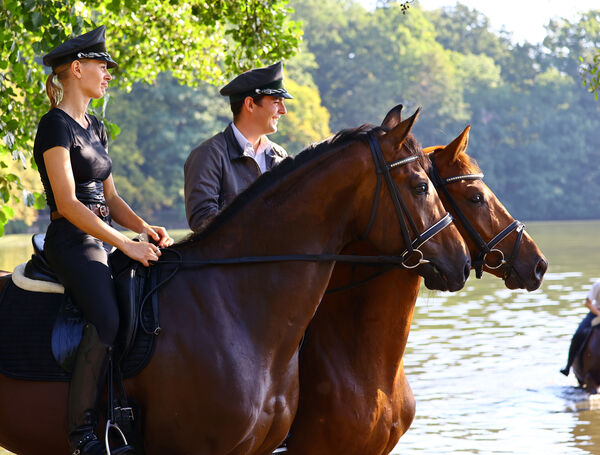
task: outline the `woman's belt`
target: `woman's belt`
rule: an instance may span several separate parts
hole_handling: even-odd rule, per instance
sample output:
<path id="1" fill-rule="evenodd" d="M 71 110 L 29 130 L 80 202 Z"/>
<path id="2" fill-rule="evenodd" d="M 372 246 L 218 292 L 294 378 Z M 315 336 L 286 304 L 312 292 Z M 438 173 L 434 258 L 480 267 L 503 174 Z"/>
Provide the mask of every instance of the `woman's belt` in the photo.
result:
<path id="1" fill-rule="evenodd" d="M 100 218 L 105 219 L 110 215 L 110 211 L 108 207 L 104 204 L 98 203 L 93 204 L 84 204 L 90 211 Z M 59 219 L 64 217 L 57 211 L 51 211 L 50 215 L 51 221 Z"/>

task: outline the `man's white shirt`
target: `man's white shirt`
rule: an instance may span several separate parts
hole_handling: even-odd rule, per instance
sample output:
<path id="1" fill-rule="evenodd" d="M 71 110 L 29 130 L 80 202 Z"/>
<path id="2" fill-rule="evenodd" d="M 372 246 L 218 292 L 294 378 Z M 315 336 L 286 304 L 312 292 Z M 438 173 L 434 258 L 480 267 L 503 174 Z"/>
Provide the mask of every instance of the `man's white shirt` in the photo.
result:
<path id="1" fill-rule="evenodd" d="M 243 151 L 243 155 L 250 157 L 256 161 L 262 173 L 266 172 L 266 152 L 271 148 L 271 144 L 266 136 L 262 136 L 257 150 L 254 150 L 253 146 L 232 122 L 231 125 L 235 136 Z"/>

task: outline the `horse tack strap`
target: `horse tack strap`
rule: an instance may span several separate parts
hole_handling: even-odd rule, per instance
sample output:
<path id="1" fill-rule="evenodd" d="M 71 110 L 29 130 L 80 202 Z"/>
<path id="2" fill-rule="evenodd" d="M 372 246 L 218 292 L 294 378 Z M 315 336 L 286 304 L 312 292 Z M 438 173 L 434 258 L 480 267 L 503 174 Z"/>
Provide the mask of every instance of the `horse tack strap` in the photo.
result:
<path id="1" fill-rule="evenodd" d="M 400 267 L 407 267 L 404 263 L 406 256 L 406 251 L 400 255 L 379 255 L 375 256 L 369 255 L 314 254 L 300 254 L 257 256 L 247 256 L 198 260 L 190 261 L 183 261 L 179 252 L 169 248 L 162 248 L 162 252 L 172 252 L 178 256 L 179 260 L 167 260 L 162 257 L 154 264 L 161 265 L 194 266 L 199 267 L 217 265 L 228 265 L 293 261 L 304 262 L 336 262 L 351 263 L 367 265 L 385 264 Z M 410 242 L 412 248 L 417 249 L 427 241 L 452 223 L 454 219 L 448 212 L 442 219 L 429 228 L 420 236 Z M 174 275 L 176 269 L 169 277 L 156 285 L 148 294 L 150 294 Z"/>
<path id="2" fill-rule="evenodd" d="M 475 229 L 458 206 L 446 187 L 447 184 L 463 180 L 481 180 L 485 176 L 481 173 L 460 175 L 444 179 L 441 176 L 435 164 L 434 156 L 430 154 L 431 168 L 431 178 L 435 186 L 443 192 L 459 220 L 479 250 L 479 257 L 472 263 L 473 267 L 476 271 L 476 277 L 481 279 L 483 271 L 483 266 L 485 265 L 491 268 L 497 268 L 504 264 L 508 264 L 509 270 L 513 265 L 513 259 L 516 255 L 521 242 L 524 230 L 524 224 L 517 220 L 515 220 L 487 243 L 483 240 L 481 236 Z M 518 235 L 510 257 L 505 261 L 504 255 L 501 251 L 494 248 L 497 244 L 510 234 L 513 230 L 517 230 Z M 500 252 L 502 259 L 500 263 L 497 267 L 486 264 L 486 256 L 493 251 Z"/>
<path id="3" fill-rule="evenodd" d="M 461 176 L 453 177 L 444 180 L 439 173 L 433 156 L 430 156 L 431 165 L 431 178 L 436 188 L 441 190 L 450 204 L 456 216 L 467 232 L 469 236 L 476 245 L 480 252 L 481 265 L 475 265 L 475 268 L 483 266 L 483 257 L 490 251 L 491 247 L 484 241 L 479 233 L 468 220 L 446 187 L 446 184 L 464 179 L 467 176 Z M 469 177 L 475 179 L 475 175 Z"/>
<path id="4" fill-rule="evenodd" d="M 389 166 L 385 161 L 383 154 L 374 133 L 370 131 L 366 134 L 375 165 L 378 183 L 376 190 L 380 188 L 381 175 L 383 175 L 399 221 L 404 242 L 408 255 L 412 253 L 412 244 L 408 230 L 406 219 L 407 217 L 415 234 L 418 232 L 413 220 L 412 220 L 395 184 L 391 176 Z M 378 203 L 379 191 L 376 191 L 375 199 L 368 229 L 370 230 L 374 216 Z M 369 231 L 365 231 L 364 237 L 367 237 Z"/>

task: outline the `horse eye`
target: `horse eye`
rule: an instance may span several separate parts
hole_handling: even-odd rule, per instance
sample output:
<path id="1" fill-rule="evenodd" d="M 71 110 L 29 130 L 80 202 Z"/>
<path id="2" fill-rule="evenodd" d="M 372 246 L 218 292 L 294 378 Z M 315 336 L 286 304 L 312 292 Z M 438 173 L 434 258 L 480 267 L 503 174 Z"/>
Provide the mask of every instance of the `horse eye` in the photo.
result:
<path id="1" fill-rule="evenodd" d="M 415 187 L 415 192 L 418 194 L 426 194 L 428 191 L 428 184 L 426 183 L 421 183 Z"/>
<path id="2" fill-rule="evenodd" d="M 481 193 L 477 193 L 477 194 L 473 196 L 470 200 L 474 203 L 482 203 L 484 202 L 484 198 L 482 194 Z"/>

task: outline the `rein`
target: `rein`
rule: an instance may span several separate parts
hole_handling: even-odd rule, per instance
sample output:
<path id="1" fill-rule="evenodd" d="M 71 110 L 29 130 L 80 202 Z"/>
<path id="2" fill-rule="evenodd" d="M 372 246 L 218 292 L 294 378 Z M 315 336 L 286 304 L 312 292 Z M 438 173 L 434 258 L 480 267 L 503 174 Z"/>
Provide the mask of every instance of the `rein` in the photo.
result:
<path id="1" fill-rule="evenodd" d="M 441 219 L 411 241 L 406 220 L 406 217 L 414 233 L 418 232 L 415 222 L 410 215 L 397 187 L 390 174 L 391 169 L 418 160 L 418 156 L 413 156 L 390 163 L 386 163 L 374 133 L 369 131 L 367 136 L 375 164 L 377 182 L 372 211 L 368 226 L 363 236 L 368 235 L 372 226 L 378 204 L 381 185 L 381 175 L 383 175 L 397 214 L 406 248 L 402 254 L 395 255 L 362 256 L 358 255 L 322 254 L 296 254 L 261 256 L 248 256 L 187 261 L 180 260 L 174 261 L 160 260 L 154 264 L 171 264 L 186 267 L 196 267 L 222 265 L 232 265 L 289 261 L 324 262 L 340 262 L 361 264 L 365 265 L 376 264 L 389 265 L 411 269 L 430 261 L 423 259 L 423 253 L 419 250 L 421 246 L 453 222 L 452 216 L 448 213 Z M 407 263 L 414 252 L 420 256 L 415 262 Z M 167 248 L 162 251 L 175 251 Z"/>
<path id="2" fill-rule="evenodd" d="M 406 248 L 401 255 L 380 255 L 374 256 L 327 254 L 297 254 L 262 256 L 250 256 L 184 261 L 180 253 L 170 248 L 163 248 L 162 252 L 171 252 L 179 257 L 175 260 L 166 260 L 161 258 L 152 264 L 159 265 L 173 265 L 177 267 L 168 276 L 150 290 L 144 298 L 142 305 L 146 302 L 148 298 L 175 275 L 181 267 L 200 267 L 278 262 L 289 261 L 322 262 L 336 262 L 351 263 L 363 265 L 382 265 L 387 266 L 383 273 L 392 268 L 399 267 L 411 269 L 430 261 L 423 259 L 423 253 L 418 249 L 425 243 L 453 222 L 452 216 L 447 212 L 444 217 L 421 233 L 415 239 L 411 240 L 407 224 L 406 218 L 413 232 L 418 233 L 416 225 L 410 214 L 390 173 L 391 169 L 419 160 L 417 156 L 412 156 L 390 163 L 386 162 L 374 132 L 368 131 L 367 136 L 370 149 L 374 160 L 377 179 L 373 205 L 368 225 L 363 237 L 367 236 L 372 227 L 378 206 L 383 177 L 394 205 Z M 413 261 L 408 262 L 413 255 Z"/>
<path id="3" fill-rule="evenodd" d="M 513 267 L 514 269 L 514 261 L 521 242 L 525 226 L 522 222 L 515 220 L 487 243 L 482 238 L 478 231 L 472 225 L 459 207 L 456 201 L 451 195 L 446 186 L 451 183 L 463 180 L 483 180 L 484 174 L 468 174 L 451 177 L 445 179 L 441 177 L 437 168 L 433 154 L 430 154 L 430 160 L 432 165 L 430 177 L 436 189 L 441 190 L 452 207 L 455 215 L 479 250 L 477 256 L 472 263 L 473 267 L 476 271 L 476 276 L 479 280 L 482 276 L 484 265 L 491 269 L 497 269 L 502 266 L 506 265 L 505 277 Z M 516 230 L 518 234 L 516 241 L 510 256 L 506 260 L 503 251 L 493 248 L 514 230 Z M 495 262 L 492 261 L 496 258 Z"/>

